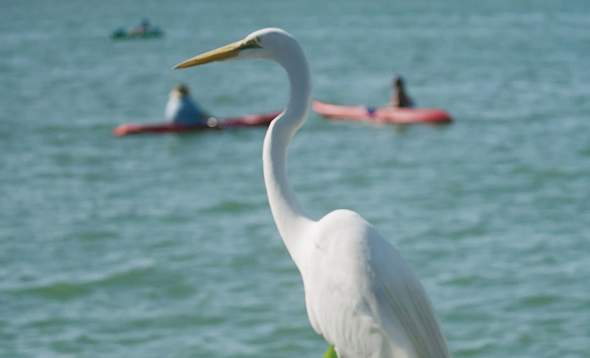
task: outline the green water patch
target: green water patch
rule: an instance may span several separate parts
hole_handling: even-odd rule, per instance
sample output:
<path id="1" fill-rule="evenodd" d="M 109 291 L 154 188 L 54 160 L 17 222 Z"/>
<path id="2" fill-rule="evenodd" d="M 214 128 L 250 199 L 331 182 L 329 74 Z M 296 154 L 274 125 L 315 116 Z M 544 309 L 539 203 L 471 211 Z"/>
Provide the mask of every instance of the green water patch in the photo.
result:
<path id="1" fill-rule="evenodd" d="M 222 214 L 220 213 L 229 214 L 235 214 L 245 212 L 249 210 L 259 208 L 259 205 L 255 204 L 232 200 L 228 200 L 217 204 L 203 210 L 205 213 L 212 214 Z"/>
<path id="2" fill-rule="evenodd" d="M 66 301 L 76 299 L 84 296 L 88 294 L 92 291 L 92 287 L 85 283 L 63 282 L 54 282 L 54 283 L 32 288 L 27 288 L 19 291 L 22 293 L 58 301 Z"/>
<path id="3" fill-rule="evenodd" d="M 561 301 L 561 297 L 551 294 L 533 294 L 526 297 L 521 298 L 518 302 L 520 306 L 528 308 L 540 308 L 553 305 Z"/>

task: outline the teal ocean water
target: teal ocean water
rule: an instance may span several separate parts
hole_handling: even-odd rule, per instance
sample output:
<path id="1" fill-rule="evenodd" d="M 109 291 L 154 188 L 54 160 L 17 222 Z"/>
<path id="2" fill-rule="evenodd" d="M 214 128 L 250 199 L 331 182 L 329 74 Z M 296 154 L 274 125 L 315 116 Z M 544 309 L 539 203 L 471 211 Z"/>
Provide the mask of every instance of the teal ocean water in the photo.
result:
<path id="1" fill-rule="evenodd" d="M 259 27 L 283 27 L 299 39 L 309 58 L 314 84 L 313 97 L 336 103 L 378 105 L 387 101 L 393 73 L 404 74 L 410 94 L 420 106 L 444 108 L 455 117 L 455 124 L 442 128 L 419 126 L 402 128 L 330 123 L 312 114 L 290 148 L 289 177 L 303 207 L 316 218 L 335 208 L 353 208 L 371 221 L 415 269 L 429 293 L 454 357 L 498 358 L 503 357 L 588 357 L 590 350 L 590 188 L 590 8 L 586 1 L 332 1 L 101 1 L 2 1 L 0 16 L 0 357 L 320 357 L 327 346 L 307 322 L 301 280 L 277 233 L 267 205 L 261 171 L 262 128 L 181 136 L 169 135 L 114 138 L 110 130 L 120 123 L 161 121 L 169 89 L 180 81 L 188 84 L 203 107 L 220 117 L 279 110 L 287 99 L 287 78 L 275 64 L 261 62 L 219 64 L 189 71 L 172 71 L 170 66 L 187 57 L 240 38 Z M 136 25 L 145 16 L 166 31 L 164 38 L 146 41 L 111 41 L 109 35 L 116 27 Z"/>

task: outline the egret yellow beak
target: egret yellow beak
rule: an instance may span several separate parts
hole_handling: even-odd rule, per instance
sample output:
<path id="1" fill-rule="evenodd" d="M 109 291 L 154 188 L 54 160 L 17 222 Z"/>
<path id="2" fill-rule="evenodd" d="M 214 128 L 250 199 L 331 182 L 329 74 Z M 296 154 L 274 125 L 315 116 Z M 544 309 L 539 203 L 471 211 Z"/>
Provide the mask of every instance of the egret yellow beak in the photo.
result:
<path id="1" fill-rule="evenodd" d="M 242 40 L 235 42 L 229 44 L 214 50 L 209 51 L 186 60 L 174 66 L 174 69 L 182 69 L 217 61 L 223 61 L 238 56 L 240 51 L 244 49 L 261 48 L 260 44 L 256 38 L 248 40 Z"/>

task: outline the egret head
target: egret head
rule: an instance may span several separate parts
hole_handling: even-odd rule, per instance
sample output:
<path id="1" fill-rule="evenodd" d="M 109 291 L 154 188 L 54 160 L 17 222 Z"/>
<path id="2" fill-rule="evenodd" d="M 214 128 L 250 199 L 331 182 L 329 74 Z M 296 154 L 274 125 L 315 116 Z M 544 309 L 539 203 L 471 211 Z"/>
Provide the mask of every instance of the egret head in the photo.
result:
<path id="1" fill-rule="evenodd" d="M 274 58 L 278 56 L 286 43 L 296 43 L 292 36 L 284 30 L 276 28 L 268 28 L 256 31 L 250 34 L 243 39 L 229 44 L 214 50 L 209 51 L 191 58 L 176 65 L 174 68 L 179 69 L 201 65 L 211 62 L 237 59 L 256 58 Z"/>

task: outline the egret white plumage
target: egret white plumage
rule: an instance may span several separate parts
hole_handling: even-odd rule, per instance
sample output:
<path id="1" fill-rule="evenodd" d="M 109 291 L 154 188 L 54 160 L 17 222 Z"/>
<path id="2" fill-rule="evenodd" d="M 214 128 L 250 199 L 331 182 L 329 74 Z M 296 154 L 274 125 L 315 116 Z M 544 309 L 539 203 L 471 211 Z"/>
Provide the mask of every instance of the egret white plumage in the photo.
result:
<path id="1" fill-rule="evenodd" d="M 254 32 L 242 40 L 194 57 L 179 64 L 175 68 L 185 68 L 221 60 L 251 58 L 263 58 L 276 61 L 286 70 L 290 84 L 290 95 L 287 107 L 271 124 L 265 136 L 263 148 L 263 169 L 265 184 L 272 214 L 279 232 L 303 279 L 306 307 L 310 323 L 316 332 L 334 346 L 339 358 L 377 357 L 398 358 L 440 358 L 449 357 L 447 345 L 424 289 L 415 275 L 396 250 L 378 234 L 374 227 L 353 211 L 341 209 L 331 212 L 319 220 L 314 220 L 304 213 L 289 187 L 286 172 L 287 147 L 294 135 L 305 121 L 310 102 L 311 80 L 306 58 L 298 42 L 289 34 L 281 29 L 270 28 Z"/>

